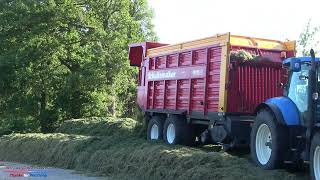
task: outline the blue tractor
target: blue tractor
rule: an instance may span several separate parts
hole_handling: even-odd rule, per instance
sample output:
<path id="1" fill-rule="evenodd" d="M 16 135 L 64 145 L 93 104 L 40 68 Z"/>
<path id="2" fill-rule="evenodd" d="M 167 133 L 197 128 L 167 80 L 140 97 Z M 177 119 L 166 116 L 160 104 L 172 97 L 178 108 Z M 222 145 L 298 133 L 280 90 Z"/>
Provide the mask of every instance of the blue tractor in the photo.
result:
<path id="1" fill-rule="evenodd" d="M 319 98 L 320 88 L 320 68 L 319 59 L 315 58 L 315 52 L 310 50 L 311 57 L 291 58 L 285 60 L 283 65 L 289 68 L 289 73 L 288 82 L 284 87 L 284 96 L 272 98 L 261 104 L 256 108 L 257 115 L 254 123 L 252 126 L 250 146 L 252 158 L 257 165 L 265 169 L 274 169 L 287 164 L 295 165 L 305 163 L 309 163 L 310 167 L 310 177 L 314 180 L 320 180 L 320 102 Z"/>

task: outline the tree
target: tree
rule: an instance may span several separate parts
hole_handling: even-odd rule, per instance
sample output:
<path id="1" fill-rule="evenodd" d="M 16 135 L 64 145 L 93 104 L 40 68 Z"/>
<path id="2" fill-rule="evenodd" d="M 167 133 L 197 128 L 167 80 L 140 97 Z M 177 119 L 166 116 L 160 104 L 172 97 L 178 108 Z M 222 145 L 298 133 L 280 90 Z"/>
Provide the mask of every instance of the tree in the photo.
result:
<path id="1" fill-rule="evenodd" d="M 0 92 L 0 118 L 4 119 L 3 123 L 11 124 L 12 118 L 22 126 L 8 126 L 9 128 L 20 131 L 29 129 L 36 130 L 39 126 L 42 132 L 50 132 L 64 119 L 78 118 L 92 116 L 105 116 L 111 114 L 123 115 L 128 113 L 108 111 L 108 107 L 114 104 L 113 100 L 122 107 L 129 103 L 131 107 L 133 102 L 127 102 L 127 95 L 132 99 L 134 88 L 132 83 L 122 84 L 122 87 L 112 85 L 120 79 L 134 80 L 136 71 L 129 67 L 127 57 L 128 43 L 142 41 L 155 38 L 151 22 L 152 14 L 145 0 L 21 0 L 2 0 L 0 4 L 0 77 L 2 90 Z M 126 93 L 121 93 L 120 89 L 127 89 Z M 117 107 L 113 109 L 122 109 Z"/>
<path id="2" fill-rule="evenodd" d="M 303 32 L 301 33 L 300 34 L 298 42 L 298 53 L 304 56 L 310 56 L 310 49 L 312 48 L 316 49 L 317 48 L 319 44 L 319 40 L 316 40 L 316 36 L 317 36 L 320 30 L 320 26 L 315 26 L 317 27 L 312 26 L 311 21 L 312 20 L 309 20 Z"/>

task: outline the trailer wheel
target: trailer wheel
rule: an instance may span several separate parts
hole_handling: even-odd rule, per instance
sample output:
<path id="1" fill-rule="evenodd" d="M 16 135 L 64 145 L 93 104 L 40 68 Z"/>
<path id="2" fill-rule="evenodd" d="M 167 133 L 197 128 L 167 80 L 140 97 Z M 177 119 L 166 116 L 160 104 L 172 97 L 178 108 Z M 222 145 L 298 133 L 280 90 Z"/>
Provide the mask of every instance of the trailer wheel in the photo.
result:
<path id="1" fill-rule="evenodd" d="M 178 144 L 187 145 L 193 145 L 195 142 L 195 138 L 193 135 L 191 126 L 187 124 L 183 118 L 176 116 L 171 116 L 167 118 L 164 124 L 163 136 L 166 143 L 170 145 Z"/>
<path id="2" fill-rule="evenodd" d="M 252 128 L 251 133 L 251 143 L 250 141 L 251 156 L 254 162 L 259 166 L 264 169 L 274 169 L 279 167 L 283 162 L 283 154 L 285 150 L 286 146 L 286 131 L 285 127 L 283 127 L 276 123 L 276 120 L 272 113 L 266 110 L 261 110 L 258 114 Z"/>
<path id="3" fill-rule="evenodd" d="M 310 171 L 311 179 L 314 180 L 320 180 L 320 134 L 318 133 L 316 133 L 313 138 L 311 143 L 310 154 Z"/>
<path id="4" fill-rule="evenodd" d="M 147 139 L 150 140 L 158 140 L 162 139 L 163 128 L 163 124 L 161 118 L 158 116 L 153 116 L 149 122 L 148 124 L 147 135 Z"/>

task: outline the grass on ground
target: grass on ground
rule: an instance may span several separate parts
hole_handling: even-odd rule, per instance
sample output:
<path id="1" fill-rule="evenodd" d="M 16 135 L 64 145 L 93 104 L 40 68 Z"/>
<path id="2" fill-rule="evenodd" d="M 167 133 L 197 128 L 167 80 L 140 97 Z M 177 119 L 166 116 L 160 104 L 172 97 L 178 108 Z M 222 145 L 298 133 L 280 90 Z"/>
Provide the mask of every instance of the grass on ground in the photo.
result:
<path id="1" fill-rule="evenodd" d="M 12 161 L 58 167 L 72 169 L 103 176 L 107 176 L 116 179 L 179 179 L 183 180 L 188 179 L 221 179 L 225 180 L 238 179 L 236 180 L 245 179 L 274 180 L 278 179 L 287 180 L 297 180 L 308 179 L 307 173 L 289 173 L 283 170 L 266 171 L 254 166 L 246 156 L 239 156 L 221 152 L 210 151 L 198 148 L 194 148 L 179 146 L 168 146 L 161 142 L 148 142 L 139 135 L 139 127 L 135 120 L 129 119 L 105 118 L 88 118 L 90 119 L 71 120 L 66 122 L 58 129 L 56 133 L 48 134 L 11 134 L 0 138 L 0 159 L 7 161 Z"/>

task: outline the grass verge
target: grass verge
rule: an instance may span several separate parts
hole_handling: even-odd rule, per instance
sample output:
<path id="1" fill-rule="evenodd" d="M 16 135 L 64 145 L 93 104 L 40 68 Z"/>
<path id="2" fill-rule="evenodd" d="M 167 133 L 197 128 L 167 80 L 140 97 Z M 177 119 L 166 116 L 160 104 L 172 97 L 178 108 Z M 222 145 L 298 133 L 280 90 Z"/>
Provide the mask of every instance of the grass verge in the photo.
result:
<path id="1" fill-rule="evenodd" d="M 57 133 L 47 134 L 13 134 L 1 137 L 0 142 L 0 159 L 7 161 L 12 161 L 73 169 L 103 176 L 107 176 L 116 179 L 179 179 L 183 180 L 188 179 L 245 179 L 276 180 L 274 179 L 293 180 L 308 179 L 307 173 L 289 173 L 283 170 L 268 171 L 258 168 L 251 164 L 246 156 L 241 157 L 226 153 L 210 151 L 197 148 L 193 148 L 180 146 L 168 146 L 160 142 L 151 143 L 140 137 L 139 136 L 136 122 L 131 119 L 99 118 L 90 118 L 92 119 L 74 120 L 65 122 L 57 131 Z"/>

